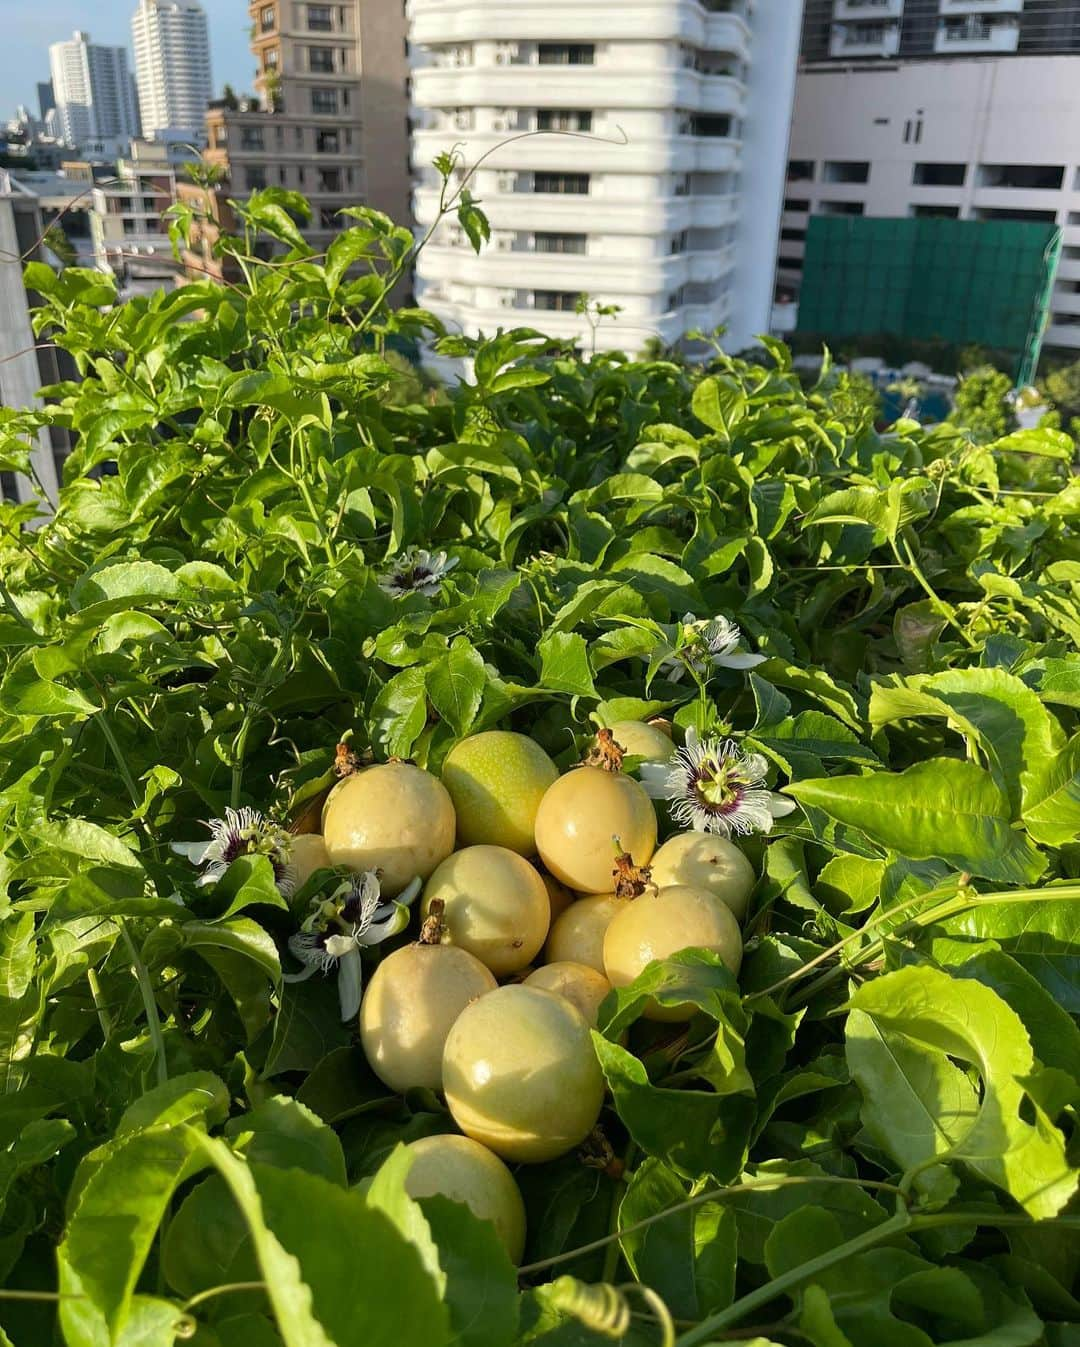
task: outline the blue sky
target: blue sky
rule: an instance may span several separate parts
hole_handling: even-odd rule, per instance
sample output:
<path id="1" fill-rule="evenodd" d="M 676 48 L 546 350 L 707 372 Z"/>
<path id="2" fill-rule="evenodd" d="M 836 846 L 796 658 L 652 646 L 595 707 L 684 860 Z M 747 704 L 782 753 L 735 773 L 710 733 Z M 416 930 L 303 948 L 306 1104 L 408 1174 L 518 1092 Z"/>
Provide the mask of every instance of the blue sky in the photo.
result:
<path id="1" fill-rule="evenodd" d="M 0 0 L 0 121 L 12 115 L 17 104 L 24 103 L 36 112 L 36 81 L 48 79 L 48 44 L 68 37 L 78 27 L 87 28 L 93 41 L 128 47 L 130 57 L 130 18 L 137 0 Z M 202 0 L 210 25 L 212 64 L 215 93 L 228 81 L 240 91 L 250 86 L 254 63 L 248 48 L 249 19 L 245 0 Z"/>

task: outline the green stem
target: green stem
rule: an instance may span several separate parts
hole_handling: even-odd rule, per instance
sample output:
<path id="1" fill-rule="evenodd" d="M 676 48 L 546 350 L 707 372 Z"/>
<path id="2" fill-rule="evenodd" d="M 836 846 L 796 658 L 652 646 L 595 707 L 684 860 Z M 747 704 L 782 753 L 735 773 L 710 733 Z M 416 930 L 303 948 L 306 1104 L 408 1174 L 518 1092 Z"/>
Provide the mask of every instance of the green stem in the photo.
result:
<path id="1" fill-rule="evenodd" d="M 168 1073 L 165 1044 L 155 995 L 148 971 L 136 947 L 124 918 L 120 916 L 117 920 L 131 960 L 141 994 L 151 1040 L 154 1050 L 158 1085 L 164 1085 L 168 1079 Z"/>
<path id="2" fill-rule="evenodd" d="M 102 996 L 102 991 L 96 969 L 91 967 L 87 969 L 87 978 L 105 1043 L 110 1041 L 112 1030 L 112 1022 Z"/>
<path id="3" fill-rule="evenodd" d="M 901 1191 L 897 1185 L 882 1181 L 835 1177 L 788 1176 L 744 1179 L 737 1184 L 709 1189 L 641 1220 L 619 1231 L 543 1260 L 519 1267 L 519 1275 L 530 1274 L 574 1259 L 607 1246 L 625 1236 L 647 1228 L 656 1222 L 711 1201 L 720 1201 L 747 1191 L 818 1184 L 826 1182 L 876 1191 L 887 1191 L 901 1197 Z"/>
<path id="4" fill-rule="evenodd" d="M 728 1328 L 781 1295 L 793 1290 L 818 1273 L 859 1254 L 899 1234 L 912 1234 L 924 1230 L 970 1224 L 994 1227 L 1040 1227 L 1052 1225 L 1056 1228 L 1080 1229 L 1080 1216 L 1066 1216 L 1036 1223 L 1028 1216 L 1017 1213 L 986 1213 L 955 1210 L 915 1216 L 902 1209 L 887 1221 L 793 1269 L 736 1301 L 726 1309 L 707 1318 L 677 1339 L 676 1347 L 695 1347 L 713 1340 L 719 1331 Z"/>
<path id="5" fill-rule="evenodd" d="M 717 1331 L 729 1327 L 815 1275 L 909 1229 L 913 1219 L 907 1211 L 900 1211 L 880 1225 L 790 1270 L 737 1300 L 726 1309 L 708 1317 L 677 1339 L 676 1347 L 693 1347 L 710 1342 Z"/>
<path id="6" fill-rule="evenodd" d="M 627 1186 L 626 1173 L 632 1162 L 636 1147 L 631 1139 L 622 1158 L 622 1171 L 613 1184 L 609 1213 L 608 1232 L 612 1239 L 607 1248 L 600 1281 L 611 1283 L 614 1277 L 621 1253 L 619 1225 L 619 1216 L 621 1205 Z"/>

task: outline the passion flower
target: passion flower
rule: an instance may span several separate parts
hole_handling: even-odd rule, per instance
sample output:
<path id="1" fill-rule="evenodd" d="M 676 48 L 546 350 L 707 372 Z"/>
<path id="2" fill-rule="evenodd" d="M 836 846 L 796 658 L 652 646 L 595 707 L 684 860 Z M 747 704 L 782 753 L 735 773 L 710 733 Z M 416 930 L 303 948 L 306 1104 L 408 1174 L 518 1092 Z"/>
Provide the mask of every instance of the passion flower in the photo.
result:
<path id="1" fill-rule="evenodd" d="M 416 547 L 411 547 L 392 561 L 391 567 L 379 577 L 378 584 L 383 591 L 395 598 L 412 593 L 418 593 L 428 597 L 434 597 L 440 592 L 444 579 L 458 563 L 459 558 L 449 558 L 446 552 L 431 553 Z"/>
<path id="2" fill-rule="evenodd" d="M 337 970 L 342 1021 L 351 1020 L 359 1011 L 362 988 L 361 948 L 371 946 L 401 932 L 408 923 L 408 906 L 420 892 L 421 883 L 418 878 L 394 900 L 383 900 L 378 875 L 372 870 L 355 875 L 340 885 L 328 899 L 313 899 L 313 909 L 299 931 L 289 938 L 288 949 L 304 966 L 301 972 L 282 975 L 285 982 L 303 982 L 319 970 L 325 974 Z"/>
<path id="3" fill-rule="evenodd" d="M 253 808 L 243 807 L 238 810 L 226 807 L 224 817 L 207 821 L 204 825 L 211 834 L 207 842 L 171 843 L 171 851 L 185 857 L 203 870 L 196 883 L 199 887 L 218 882 L 235 860 L 244 855 L 264 855 L 270 860 L 277 888 L 284 895 L 291 893 L 295 885 L 295 874 L 291 864 L 292 840 L 286 831 Z"/>
<path id="4" fill-rule="evenodd" d="M 670 681 L 679 681 L 688 669 L 700 676 L 707 676 L 714 666 L 746 671 L 765 661 L 767 656 L 736 652 L 741 638 L 740 627 L 721 614 L 711 619 L 697 620 L 688 612 L 674 632 L 674 647 L 670 656 L 662 661 L 661 670 Z"/>
<path id="5" fill-rule="evenodd" d="M 670 764 L 642 764 L 640 771 L 642 785 L 651 798 L 667 800 L 670 817 L 678 826 L 725 835 L 769 832 L 775 819 L 790 814 L 796 805 L 763 787 L 768 765 L 763 755 L 743 752 L 734 740 L 702 740 L 690 729 L 685 746 L 677 750 Z"/>

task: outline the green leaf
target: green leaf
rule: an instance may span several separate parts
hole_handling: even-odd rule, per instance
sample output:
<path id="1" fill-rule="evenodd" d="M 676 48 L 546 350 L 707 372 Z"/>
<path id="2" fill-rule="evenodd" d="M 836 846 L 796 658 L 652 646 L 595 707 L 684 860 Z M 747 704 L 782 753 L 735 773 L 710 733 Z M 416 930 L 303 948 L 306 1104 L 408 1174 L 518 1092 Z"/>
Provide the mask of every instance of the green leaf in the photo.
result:
<path id="1" fill-rule="evenodd" d="M 1080 902 L 1074 897 L 1055 898 L 1053 888 L 1046 888 L 1046 901 L 982 904 L 941 923 L 942 930 L 978 940 L 994 939 L 1069 1013 L 1080 1016 Z"/>
<path id="2" fill-rule="evenodd" d="M 743 1164 L 755 1111 L 754 1100 L 744 1095 L 725 1095 L 699 1090 L 668 1088 L 651 1085 L 643 1062 L 621 1047 L 593 1032 L 593 1042 L 619 1117 L 638 1146 L 689 1180 L 708 1175 L 720 1182 L 730 1182 Z"/>
<path id="3" fill-rule="evenodd" d="M 274 1024 L 273 1038 L 262 1074 L 265 1079 L 289 1071 L 311 1071 L 332 1049 L 349 1044 L 350 1029 L 341 1022 L 340 1002 L 334 980 L 318 978 L 299 983 L 285 983 L 281 988 L 279 1009 Z"/>
<path id="4" fill-rule="evenodd" d="M 419 1205 L 436 1244 L 441 1268 L 446 1280 L 446 1300 L 453 1342 L 461 1347 L 508 1347 L 515 1341 L 518 1323 L 518 1300 L 516 1272 L 493 1225 L 477 1219 L 466 1205 L 437 1195 L 420 1199 Z"/>
<path id="5" fill-rule="evenodd" d="M 340 1142 L 335 1132 L 312 1111 L 296 1100 L 281 1095 L 267 1099 L 252 1111 L 230 1120 L 224 1133 L 251 1164 L 271 1165 L 283 1168 L 296 1168 L 316 1174 L 342 1188 L 346 1182 L 345 1161 Z"/>
<path id="6" fill-rule="evenodd" d="M 465 736 L 473 724 L 481 704 L 486 678 L 483 658 L 470 642 L 460 637 L 447 654 L 428 668 L 426 680 L 427 694 L 436 710 L 452 729 L 457 737 Z"/>
<path id="7" fill-rule="evenodd" d="M 940 858 L 969 873 L 1017 884 L 1034 882 L 1046 868 L 1045 858 L 1011 826 L 1012 813 L 1007 795 L 987 772 L 970 762 L 934 757 L 898 773 L 876 772 L 865 775 L 803 780 L 783 788 L 800 803 L 820 810 L 838 822 L 858 829 L 875 842 L 913 860 Z"/>
<path id="8" fill-rule="evenodd" d="M 1032 1073 L 1035 1062 L 1030 1040 L 1019 1017 L 992 989 L 971 980 L 954 978 L 929 967 L 907 967 L 862 985 L 851 999 L 852 1010 L 866 1015 L 878 1030 L 909 1045 L 970 1064 L 982 1077 L 983 1098 L 964 1124 L 950 1107 L 959 1097 L 952 1092 L 935 1121 L 947 1118 L 947 1146 L 934 1144 L 927 1128 L 912 1142 L 906 1124 L 912 1100 L 897 1093 L 895 1081 L 885 1090 L 876 1076 L 866 1095 L 878 1112 L 878 1125 L 888 1128 L 888 1149 L 908 1169 L 940 1155 L 963 1161 L 985 1179 L 1007 1192 L 1035 1218 L 1052 1216 L 1068 1202 L 1077 1186 L 1078 1172 L 1067 1164 L 1064 1139 L 1017 1082 Z M 1025 1122 L 1020 1107 L 1033 1109 L 1034 1122 Z M 866 1068 L 866 1058 L 852 1064 L 853 1075 Z"/>
<path id="9" fill-rule="evenodd" d="M 62 1291 L 77 1285 L 104 1320 L 112 1340 L 118 1339 L 130 1316 L 134 1291 L 160 1222 L 178 1183 L 198 1169 L 196 1133 L 183 1129 L 165 1127 L 136 1132 L 111 1144 L 96 1165 L 84 1187 L 57 1253 Z M 60 1316 L 71 1341 L 77 1320 L 67 1318 L 73 1306 L 61 1302 Z"/>
<path id="10" fill-rule="evenodd" d="M 674 1316 L 697 1320 L 730 1304 L 734 1294 L 736 1259 L 736 1218 L 721 1202 L 705 1202 L 687 1210 L 675 1212 L 636 1231 L 631 1227 L 686 1202 L 687 1189 L 673 1172 L 655 1159 L 644 1161 L 633 1174 L 619 1208 L 620 1247 L 636 1279 L 659 1293 Z"/>
<path id="11" fill-rule="evenodd" d="M 210 1072 L 198 1071 L 177 1076 L 145 1093 L 125 1110 L 116 1126 L 115 1135 L 119 1137 L 152 1127 L 173 1127 L 202 1119 L 209 1123 L 221 1123 L 228 1116 L 230 1101 L 228 1090 L 221 1078 Z"/>
<path id="12" fill-rule="evenodd" d="M 580 634 L 556 631 L 550 633 L 540 641 L 538 647 L 541 658 L 540 681 L 545 688 L 555 691 L 590 697 L 597 697 L 589 663 L 587 647 L 584 638 Z"/>
<path id="13" fill-rule="evenodd" d="M 49 717 L 88 716 L 100 709 L 79 692 L 43 675 L 41 671 L 40 650 L 25 653 L 11 664 L 0 684 L 0 710 L 19 716 Z"/>

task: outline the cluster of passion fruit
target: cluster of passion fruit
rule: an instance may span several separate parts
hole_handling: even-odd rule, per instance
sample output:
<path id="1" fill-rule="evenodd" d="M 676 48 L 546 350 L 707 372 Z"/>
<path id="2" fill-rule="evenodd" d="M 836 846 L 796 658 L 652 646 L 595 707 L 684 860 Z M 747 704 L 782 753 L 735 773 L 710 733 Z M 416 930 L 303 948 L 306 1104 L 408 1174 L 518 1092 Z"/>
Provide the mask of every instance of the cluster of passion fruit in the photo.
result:
<path id="1" fill-rule="evenodd" d="M 504 1162 L 545 1162 L 570 1150 L 589 1137 L 601 1110 L 605 1085 L 590 1036 L 606 994 L 633 981 L 651 962 L 690 947 L 714 950 L 736 974 L 743 954 L 740 926 L 756 877 L 745 855 L 729 841 L 699 832 L 677 834 L 657 848 L 657 815 L 639 780 L 622 769 L 623 756 L 665 762 L 675 751 L 670 735 L 651 723 L 619 722 L 597 736 L 584 764 L 562 774 L 537 742 L 517 733 L 491 730 L 464 739 L 447 755 L 440 778 L 405 762 L 372 766 L 342 780 L 326 801 L 321 836 L 300 837 L 293 859 L 302 880 L 321 864 L 379 871 L 384 896 L 394 897 L 418 874 L 424 881 L 421 938 L 382 959 L 364 994 L 359 1017 L 361 1042 L 372 1069 L 395 1092 L 421 1087 L 442 1093 L 462 1135 L 433 1136 L 413 1143 L 409 1188 L 415 1197 L 438 1193 L 468 1204 L 480 1218 L 493 1221 L 512 1259 L 520 1260 L 525 1238 L 524 1203 Z M 652 1019 L 688 1019 L 693 1008 L 650 1005 Z"/>

